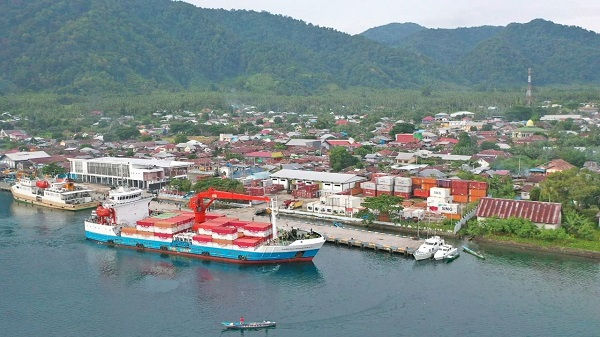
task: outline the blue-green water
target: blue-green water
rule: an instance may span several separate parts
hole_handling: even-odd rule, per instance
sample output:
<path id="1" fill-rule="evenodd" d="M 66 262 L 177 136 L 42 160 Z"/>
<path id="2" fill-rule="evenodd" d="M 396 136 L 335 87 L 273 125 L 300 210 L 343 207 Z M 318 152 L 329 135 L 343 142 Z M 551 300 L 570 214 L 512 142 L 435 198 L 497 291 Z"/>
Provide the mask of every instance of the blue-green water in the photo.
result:
<path id="1" fill-rule="evenodd" d="M 465 253 L 453 263 L 418 262 L 399 256 L 325 245 L 312 264 L 268 266 L 239 266 L 108 247 L 84 240 L 83 223 L 88 211 L 72 213 L 13 203 L 9 193 L 0 193 L 0 336 L 7 336 L 317 336 L 600 336 L 600 261 L 480 247 L 488 259 L 482 261 Z M 222 331 L 219 322 L 237 320 L 242 315 L 249 321 L 268 319 L 278 321 L 278 328 L 259 331 Z"/>

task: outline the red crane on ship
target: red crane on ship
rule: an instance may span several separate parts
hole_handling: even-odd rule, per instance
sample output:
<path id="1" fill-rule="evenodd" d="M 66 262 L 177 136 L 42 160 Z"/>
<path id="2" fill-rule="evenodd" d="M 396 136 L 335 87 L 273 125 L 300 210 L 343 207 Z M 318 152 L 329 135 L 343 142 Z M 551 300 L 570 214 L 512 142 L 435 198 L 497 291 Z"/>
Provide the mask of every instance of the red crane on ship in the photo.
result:
<path id="1" fill-rule="evenodd" d="M 263 201 L 268 203 L 272 200 L 267 196 L 253 196 L 239 193 L 217 190 L 211 187 L 205 191 L 200 192 L 190 198 L 189 204 L 189 208 L 193 210 L 195 215 L 195 223 L 203 223 L 206 219 L 206 211 L 215 200 L 220 199 L 232 200 Z M 205 199 L 209 199 L 206 203 Z"/>

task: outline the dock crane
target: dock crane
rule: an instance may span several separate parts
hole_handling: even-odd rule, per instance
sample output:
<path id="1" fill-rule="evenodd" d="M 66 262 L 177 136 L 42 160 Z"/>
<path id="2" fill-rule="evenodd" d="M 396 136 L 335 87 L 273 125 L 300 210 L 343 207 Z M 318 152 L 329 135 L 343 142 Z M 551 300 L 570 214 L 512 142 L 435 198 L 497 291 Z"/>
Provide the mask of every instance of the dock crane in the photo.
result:
<path id="1" fill-rule="evenodd" d="M 195 223 L 202 223 L 206 221 L 206 211 L 214 201 L 219 199 L 232 200 L 263 201 L 267 203 L 271 203 L 271 220 L 273 232 L 273 238 L 277 238 L 276 217 L 276 201 L 267 196 L 254 196 L 233 192 L 217 190 L 211 187 L 205 191 L 198 192 L 190 198 L 189 204 L 189 208 L 193 210 L 195 215 Z M 208 202 L 204 200 L 208 198 Z"/>

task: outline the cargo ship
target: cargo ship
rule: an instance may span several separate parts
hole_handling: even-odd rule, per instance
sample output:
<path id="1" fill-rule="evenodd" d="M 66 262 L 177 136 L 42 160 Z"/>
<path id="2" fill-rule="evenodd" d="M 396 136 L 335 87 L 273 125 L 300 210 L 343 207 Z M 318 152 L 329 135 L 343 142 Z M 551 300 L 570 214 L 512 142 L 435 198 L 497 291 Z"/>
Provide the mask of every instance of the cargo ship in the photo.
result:
<path id="1" fill-rule="evenodd" d="M 18 201 L 51 208 L 75 211 L 94 208 L 98 205 L 98 201 L 93 199 L 92 194 L 93 190 L 76 186 L 73 180 L 68 178 L 56 178 L 51 180 L 43 179 L 37 179 L 26 177 L 22 177 L 9 187 L 15 201 Z"/>
<path id="2" fill-rule="evenodd" d="M 154 214 L 149 207 L 152 196 L 144 196 L 141 189 L 120 187 L 109 192 L 108 199 L 96 208 L 85 222 L 85 234 L 87 239 L 102 243 L 141 250 L 212 260 L 244 264 L 263 264 L 311 261 L 325 242 L 324 236 L 316 232 L 297 229 L 279 231 L 276 225 L 277 212 L 276 203 L 267 196 L 253 196 L 211 189 L 196 194 L 190 199 L 189 206 L 192 211 L 177 211 Z M 257 200 L 271 203 L 271 222 L 244 221 L 234 217 L 228 217 L 223 214 L 206 212 L 212 203 L 217 199 L 238 200 Z"/>

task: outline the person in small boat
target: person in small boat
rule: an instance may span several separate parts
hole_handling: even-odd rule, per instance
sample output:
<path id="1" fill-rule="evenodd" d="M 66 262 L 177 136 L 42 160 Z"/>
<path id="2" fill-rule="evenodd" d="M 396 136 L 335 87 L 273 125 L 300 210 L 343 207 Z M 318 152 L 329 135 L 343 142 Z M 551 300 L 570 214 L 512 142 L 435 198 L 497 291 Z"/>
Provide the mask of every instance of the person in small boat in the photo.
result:
<path id="1" fill-rule="evenodd" d="M 244 324 L 245 321 L 243 315 L 240 319 L 240 324 Z"/>

